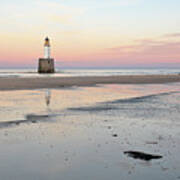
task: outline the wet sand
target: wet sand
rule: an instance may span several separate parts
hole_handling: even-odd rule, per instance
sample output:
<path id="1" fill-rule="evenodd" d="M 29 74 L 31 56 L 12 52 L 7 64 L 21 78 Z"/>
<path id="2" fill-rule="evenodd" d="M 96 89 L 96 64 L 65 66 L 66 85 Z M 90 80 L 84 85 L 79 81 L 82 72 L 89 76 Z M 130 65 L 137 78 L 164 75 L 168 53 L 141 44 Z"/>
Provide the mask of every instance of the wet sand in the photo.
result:
<path id="1" fill-rule="evenodd" d="M 180 145 L 179 117 L 180 109 L 180 88 L 179 83 L 171 83 L 173 84 L 119 85 L 114 84 L 88 87 L 67 88 L 11 91 L 0 91 L 1 102 L 0 109 L 0 172 L 2 180 L 57 180 L 61 179 L 66 180 L 107 180 L 111 179 L 144 180 L 150 180 L 155 179 L 162 180 L 179 179 L 180 159 L 179 153 Z"/>
<path id="2" fill-rule="evenodd" d="M 88 76 L 80 77 L 47 77 L 42 75 L 42 77 L 19 78 L 15 77 L 11 78 L 0 78 L 0 90 L 16 90 L 31 89 L 52 88 L 70 87 L 73 86 L 90 86 L 98 84 L 160 84 L 165 83 L 180 82 L 180 75 L 132 75 L 112 76 L 96 76 L 92 77 Z"/>

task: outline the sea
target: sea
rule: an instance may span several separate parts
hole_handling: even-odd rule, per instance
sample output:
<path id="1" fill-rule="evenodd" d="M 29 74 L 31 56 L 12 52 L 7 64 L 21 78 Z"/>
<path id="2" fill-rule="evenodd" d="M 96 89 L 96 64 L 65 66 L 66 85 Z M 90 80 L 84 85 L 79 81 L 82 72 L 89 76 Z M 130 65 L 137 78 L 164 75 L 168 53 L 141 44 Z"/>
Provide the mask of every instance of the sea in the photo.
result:
<path id="1" fill-rule="evenodd" d="M 48 76 L 53 77 L 72 76 L 107 76 L 126 75 L 151 75 L 160 74 L 164 75 L 171 74 L 178 74 L 180 73 L 180 69 L 120 69 L 122 68 L 116 69 L 96 69 L 98 68 L 92 69 L 85 68 L 69 69 L 57 68 L 55 74 L 42 75 L 37 73 L 37 69 L 33 68 L 29 69 L 29 68 L 19 68 L 14 69 L 0 69 L 0 77 L 46 77 Z"/>

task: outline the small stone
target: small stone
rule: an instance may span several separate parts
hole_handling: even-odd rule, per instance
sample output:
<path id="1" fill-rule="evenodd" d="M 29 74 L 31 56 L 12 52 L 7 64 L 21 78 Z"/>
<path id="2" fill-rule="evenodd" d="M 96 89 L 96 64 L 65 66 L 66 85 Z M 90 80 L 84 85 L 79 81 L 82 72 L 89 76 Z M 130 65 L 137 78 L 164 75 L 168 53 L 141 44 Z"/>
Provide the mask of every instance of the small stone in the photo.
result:
<path id="1" fill-rule="evenodd" d="M 116 134 L 111 135 L 114 137 L 118 137 L 118 135 Z"/>
<path id="2" fill-rule="evenodd" d="M 159 143 L 155 141 L 147 141 L 146 144 L 154 144 L 154 145 Z"/>

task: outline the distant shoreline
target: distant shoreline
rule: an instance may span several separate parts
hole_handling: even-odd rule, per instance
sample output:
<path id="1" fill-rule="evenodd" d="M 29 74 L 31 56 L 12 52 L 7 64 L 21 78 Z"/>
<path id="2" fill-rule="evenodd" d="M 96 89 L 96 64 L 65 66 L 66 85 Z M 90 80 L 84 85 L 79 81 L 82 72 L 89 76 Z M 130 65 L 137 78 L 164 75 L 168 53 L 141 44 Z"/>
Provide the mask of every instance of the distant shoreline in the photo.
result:
<path id="1" fill-rule="evenodd" d="M 17 90 L 34 89 L 55 88 L 59 88 L 77 86 L 90 86 L 98 84 L 156 84 L 171 83 L 180 82 L 180 75 L 121 75 L 117 76 L 93 76 L 61 77 L 32 77 L 24 78 L 26 77 L 21 78 L 13 77 L 1 77 L 0 80 L 0 90 Z"/>

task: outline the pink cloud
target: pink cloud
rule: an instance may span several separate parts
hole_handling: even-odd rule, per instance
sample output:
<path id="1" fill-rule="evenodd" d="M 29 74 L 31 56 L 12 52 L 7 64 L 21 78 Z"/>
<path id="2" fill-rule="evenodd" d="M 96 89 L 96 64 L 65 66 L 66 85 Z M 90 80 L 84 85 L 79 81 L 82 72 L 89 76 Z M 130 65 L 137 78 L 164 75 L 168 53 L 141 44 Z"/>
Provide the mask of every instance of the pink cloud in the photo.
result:
<path id="1" fill-rule="evenodd" d="M 172 63 L 179 63 L 180 66 L 180 41 L 176 42 L 172 41 L 155 40 L 151 39 L 146 39 L 144 40 L 140 40 L 136 41 L 136 44 L 134 44 L 126 46 L 122 46 L 106 49 L 105 48 L 104 54 L 104 58 L 111 58 L 113 62 L 114 60 L 118 61 L 122 63 L 133 64 L 151 64 L 158 63 L 156 64 L 163 63 L 169 64 Z"/>
<path id="2" fill-rule="evenodd" d="M 180 37 L 180 33 L 170 33 L 172 34 L 168 34 L 164 35 L 164 37 L 171 38 L 172 37 L 173 38 Z"/>

